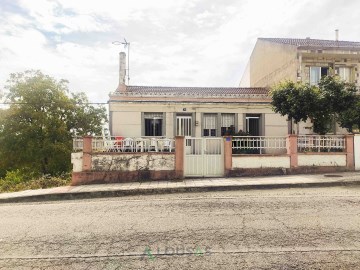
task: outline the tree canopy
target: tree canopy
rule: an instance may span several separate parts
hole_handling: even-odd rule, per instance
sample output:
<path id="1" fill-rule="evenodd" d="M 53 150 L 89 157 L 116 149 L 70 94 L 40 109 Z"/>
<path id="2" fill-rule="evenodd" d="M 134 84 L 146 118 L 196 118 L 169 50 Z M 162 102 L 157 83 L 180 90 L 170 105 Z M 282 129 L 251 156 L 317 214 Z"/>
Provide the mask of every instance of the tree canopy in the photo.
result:
<path id="1" fill-rule="evenodd" d="M 312 86 L 307 83 L 287 81 L 281 83 L 271 89 L 272 102 L 273 110 L 283 116 L 287 116 L 288 120 L 293 119 L 295 123 L 312 119 L 314 132 L 320 134 L 324 134 L 330 131 L 332 121 L 338 122 L 340 126 L 352 131 L 353 126 L 360 123 L 360 111 L 357 106 L 360 102 L 359 96 L 356 93 L 356 85 L 343 81 L 337 76 L 325 76 L 320 81 L 319 86 Z"/>
<path id="2" fill-rule="evenodd" d="M 106 110 L 102 107 L 96 108 L 88 104 L 88 99 L 84 93 L 70 94 L 67 80 L 57 80 L 38 71 L 27 71 L 23 73 L 11 74 L 6 86 L 7 93 L 6 98 L 10 105 L 7 109 L 0 111 L 0 175 L 7 171 L 16 169 L 27 170 L 40 174 L 50 174 L 54 175 L 71 170 L 70 155 L 72 148 L 72 137 L 93 134 L 99 134 L 106 119 Z"/>

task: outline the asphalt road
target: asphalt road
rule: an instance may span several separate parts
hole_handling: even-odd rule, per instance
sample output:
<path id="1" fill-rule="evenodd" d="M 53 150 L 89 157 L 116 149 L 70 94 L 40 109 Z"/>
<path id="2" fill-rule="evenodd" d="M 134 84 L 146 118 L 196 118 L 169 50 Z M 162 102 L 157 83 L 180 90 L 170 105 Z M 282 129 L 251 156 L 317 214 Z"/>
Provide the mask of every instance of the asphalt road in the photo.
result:
<path id="1" fill-rule="evenodd" d="M 228 269 L 360 269 L 360 187 L 338 187 L 336 188 L 297 189 L 219 192 L 161 195 L 120 198 L 20 204 L 0 204 L 0 269 Z"/>

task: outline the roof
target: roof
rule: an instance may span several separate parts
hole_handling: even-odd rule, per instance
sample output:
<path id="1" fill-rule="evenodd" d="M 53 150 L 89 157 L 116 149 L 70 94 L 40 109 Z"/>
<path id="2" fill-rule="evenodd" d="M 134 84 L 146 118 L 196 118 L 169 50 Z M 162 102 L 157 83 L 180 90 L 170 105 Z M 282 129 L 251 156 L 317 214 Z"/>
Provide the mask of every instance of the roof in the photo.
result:
<path id="1" fill-rule="evenodd" d="M 147 94 L 158 95 L 192 95 L 212 95 L 210 96 L 219 95 L 268 95 L 268 89 L 264 88 L 240 88 L 236 87 L 232 88 L 228 87 L 174 87 L 152 86 L 126 86 L 126 93 L 142 94 L 147 95 Z"/>
<path id="2" fill-rule="evenodd" d="M 278 43 L 297 46 L 319 47 L 335 48 L 339 47 L 354 48 L 360 49 L 360 42 L 348 41 L 325 40 L 315 39 L 306 38 L 306 39 L 284 38 L 259 38 L 259 40 L 263 40 Z"/>

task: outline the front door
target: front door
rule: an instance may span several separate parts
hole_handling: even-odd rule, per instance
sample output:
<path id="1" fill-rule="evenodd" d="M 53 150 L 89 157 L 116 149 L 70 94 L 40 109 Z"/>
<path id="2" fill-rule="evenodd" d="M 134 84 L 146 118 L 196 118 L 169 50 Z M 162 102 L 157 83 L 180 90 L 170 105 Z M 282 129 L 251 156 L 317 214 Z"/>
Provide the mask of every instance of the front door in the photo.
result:
<path id="1" fill-rule="evenodd" d="M 252 136 L 259 136 L 261 135 L 260 126 L 260 115 L 259 115 L 253 114 L 255 115 L 246 115 L 246 132 L 250 134 Z"/>
<path id="2" fill-rule="evenodd" d="M 191 137 L 192 135 L 192 117 L 190 116 L 177 116 L 176 119 L 176 135 L 179 136 Z"/>

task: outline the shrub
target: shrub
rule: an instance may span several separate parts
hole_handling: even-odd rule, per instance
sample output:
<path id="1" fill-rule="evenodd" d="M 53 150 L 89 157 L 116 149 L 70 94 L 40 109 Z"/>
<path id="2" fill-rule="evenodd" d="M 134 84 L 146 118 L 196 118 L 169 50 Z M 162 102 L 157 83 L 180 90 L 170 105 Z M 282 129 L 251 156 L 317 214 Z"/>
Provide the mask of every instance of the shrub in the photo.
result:
<path id="1" fill-rule="evenodd" d="M 31 189 L 41 189 L 48 188 L 52 187 L 65 186 L 70 184 L 71 180 L 70 174 L 64 174 L 57 177 L 48 175 L 44 175 L 39 177 L 35 177 L 30 179 L 28 175 L 24 177 L 19 170 L 7 172 L 6 176 L 2 179 L 0 179 L 0 192 L 12 192 Z"/>

